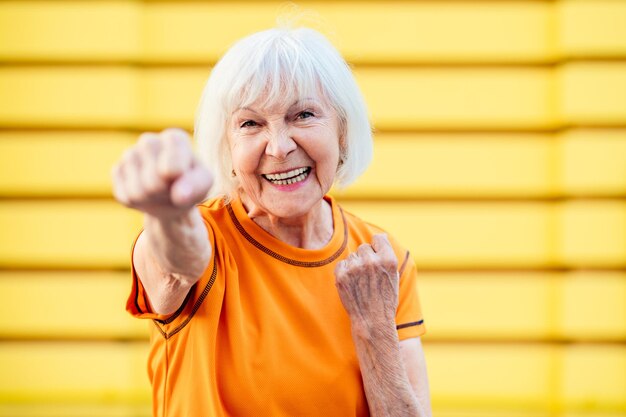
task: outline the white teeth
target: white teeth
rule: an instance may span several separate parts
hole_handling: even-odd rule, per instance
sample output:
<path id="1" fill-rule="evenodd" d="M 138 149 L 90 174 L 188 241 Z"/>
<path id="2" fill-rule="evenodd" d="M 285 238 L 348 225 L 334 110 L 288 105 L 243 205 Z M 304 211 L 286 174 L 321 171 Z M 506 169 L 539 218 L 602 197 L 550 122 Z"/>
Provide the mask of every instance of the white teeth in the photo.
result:
<path id="1" fill-rule="evenodd" d="M 308 175 L 308 168 L 300 168 L 293 170 L 286 173 L 276 174 L 265 174 L 264 176 L 274 184 L 279 185 L 287 185 L 299 182 L 304 180 Z"/>
<path id="2" fill-rule="evenodd" d="M 305 172 L 308 169 L 305 167 L 301 168 L 299 168 L 286 172 L 278 174 L 265 174 L 265 177 L 270 180 L 274 181 L 278 180 L 282 180 L 288 178 L 294 177 Z"/>

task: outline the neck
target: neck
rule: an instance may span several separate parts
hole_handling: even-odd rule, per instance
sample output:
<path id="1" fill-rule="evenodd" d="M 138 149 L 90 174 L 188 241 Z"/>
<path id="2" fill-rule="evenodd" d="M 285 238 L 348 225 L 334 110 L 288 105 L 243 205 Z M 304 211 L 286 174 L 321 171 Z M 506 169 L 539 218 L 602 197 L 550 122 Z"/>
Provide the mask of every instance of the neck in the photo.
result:
<path id="1" fill-rule="evenodd" d="M 257 207 L 248 199 L 242 194 L 241 199 L 248 216 L 258 225 L 267 232 L 276 238 L 292 246 L 305 249 L 319 249 L 327 245 L 331 239 L 333 234 L 333 220 L 332 209 L 329 203 L 323 199 L 308 212 L 302 216 L 286 218 L 275 216 Z"/>

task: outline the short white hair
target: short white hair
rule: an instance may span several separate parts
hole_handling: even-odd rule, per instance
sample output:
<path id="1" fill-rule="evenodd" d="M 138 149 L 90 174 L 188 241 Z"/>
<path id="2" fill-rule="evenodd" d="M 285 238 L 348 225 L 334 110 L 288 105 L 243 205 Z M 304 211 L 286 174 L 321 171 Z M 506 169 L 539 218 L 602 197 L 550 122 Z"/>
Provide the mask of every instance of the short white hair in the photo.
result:
<path id="1" fill-rule="evenodd" d="M 194 135 L 200 157 L 213 171 L 215 179 L 210 195 L 233 196 L 238 188 L 237 178 L 232 175 L 233 170 L 232 161 L 226 130 L 231 114 L 238 108 L 249 106 L 265 95 L 264 104 L 271 104 L 288 99 L 298 99 L 317 95 L 321 92 L 338 114 L 341 128 L 340 164 L 335 177 L 335 185 L 339 188 L 344 188 L 355 180 L 367 169 L 372 157 L 372 132 L 364 99 L 348 65 L 333 45 L 320 32 L 302 27 L 298 28 L 276 28 L 259 32 L 244 38 L 233 45 L 214 67 L 203 91 L 196 115 Z"/>

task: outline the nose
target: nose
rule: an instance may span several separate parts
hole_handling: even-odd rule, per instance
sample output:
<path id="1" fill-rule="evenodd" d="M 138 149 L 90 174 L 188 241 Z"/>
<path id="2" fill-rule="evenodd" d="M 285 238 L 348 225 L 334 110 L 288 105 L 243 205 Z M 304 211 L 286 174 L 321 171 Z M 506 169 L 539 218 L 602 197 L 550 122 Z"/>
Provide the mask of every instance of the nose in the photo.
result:
<path id="1" fill-rule="evenodd" d="M 279 128 L 269 134 L 265 152 L 266 155 L 271 156 L 277 159 L 285 159 L 289 153 L 297 148 L 297 144 L 291 136 L 289 130 L 286 128 Z"/>

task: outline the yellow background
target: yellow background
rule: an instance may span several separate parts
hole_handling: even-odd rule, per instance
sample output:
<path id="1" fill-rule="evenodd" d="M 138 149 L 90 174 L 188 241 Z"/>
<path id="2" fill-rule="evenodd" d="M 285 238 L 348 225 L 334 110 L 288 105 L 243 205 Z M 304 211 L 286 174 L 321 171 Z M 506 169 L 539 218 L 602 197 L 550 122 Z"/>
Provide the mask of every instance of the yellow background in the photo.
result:
<path id="1" fill-rule="evenodd" d="M 626 417 L 626 0 L 487 0 L 395 1 L 349 0 L 298 3 L 318 13 L 313 25 L 327 34 L 353 66 L 376 127 L 374 164 L 356 185 L 337 195 L 345 206 L 389 230 L 410 248 L 420 271 L 420 291 L 428 332 L 424 339 L 435 416 L 450 417 Z M 123 312 L 129 288 L 129 249 L 141 223 L 141 216 L 113 202 L 108 170 L 142 131 L 178 126 L 191 130 L 195 108 L 212 64 L 234 41 L 251 32 L 273 26 L 280 4 L 268 1 L 25 1 L 0 1 L 0 389 L 0 416 L 149 416 L 150 393 L 146 372 L 147 325 Z"/>

